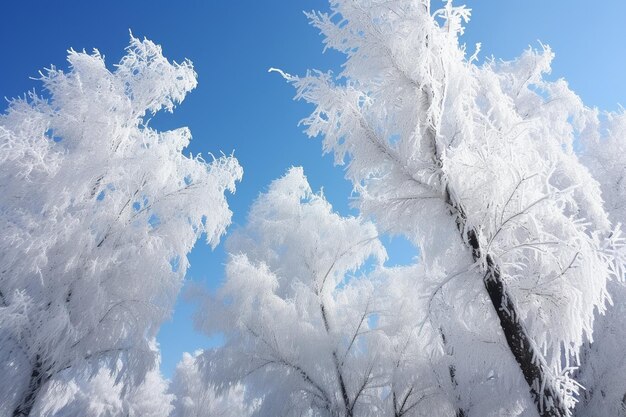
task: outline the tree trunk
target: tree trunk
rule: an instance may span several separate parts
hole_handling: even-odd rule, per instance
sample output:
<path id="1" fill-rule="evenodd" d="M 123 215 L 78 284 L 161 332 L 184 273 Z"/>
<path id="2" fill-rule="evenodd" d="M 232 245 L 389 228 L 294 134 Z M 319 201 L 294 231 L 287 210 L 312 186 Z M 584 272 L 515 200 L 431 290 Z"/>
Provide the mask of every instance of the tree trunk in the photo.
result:
<path id="1" fill-rule="evenodd" d="M 440 325 L 439 331 L 444 349 L 450 358 L 451 362 L 448 368 L 449 372 L 450 380 L 452 388 L 455 393 L 457 410 L 455 414 L 456 417 L 465 417 L 465 411 L 460 405 L 461 401 L 460 396 L 457 392 L 458 388 L 458 382 L 456 378 L 456 367 L 452 362 L 453 358 L 453 354 L 449 347 L 445 334 L 442 327 Z"/>
<path id="2" fill-rule="evenodd" d="M 500 268 L 490 254 L 484 254 L 480 246 L 477 231 L 473 229 L 467 229 L 464 239 L 472 251 L 473 261 L 479 261 L 485 255 L 486 267 L 483 283 L 500 322 L 501 329 L 506 339 L 509 348 L 520 368 L 529 388 L 538 412 L 541 417 L 567 417 L 567 409 L 560 394 L 555 389 L 549 377 L 547 368 L 541 352 L 537 351 L 533 342 L 519 318 L 516 307 L 511 298 L 502 279 Z M 446 185 L 446 202 L 457 210 L 456 221 L 459 230 L 463 235 L 467 218 L 464 210 L 460 203 L 452 200 L 449 188 Z"/>
<path id="3" fill-rule="evenodd" d="M 344 405 L 345 413 L 346 417 L 353 417 L 353 413 L 352 411 L 353 405 L 350 400 L 344 378 L 341 369 L 341 365 L 337 356 L 337 352 L 333 349 L 332 353 L 333 361 L 340 390 L 340 391 Z M 330 325 L 327 318 L 326 313 L 325 307 L 320 297 L 320 308 L 321 314 L 325 328 L 327 334 L 330 335 Z"/>
<path id="4" fill-rule="evenodd" d="M 512 354 L 519 366 L 535 403 L 540 417 L 564 417 L 568 416 L 568 410 L 549 377 L 549 372 L 542 354 L 538 351 L 519 318 L 516 307 L 507 290 L 497 263 L 489 253 L 483 253 L 478 237 L 479 233 L 475 228 L 466 228 L 467 217 L 466 212 L 461 202 L 456 200 L 448 182 L 442 179 L 444 184 L 443 193 L 443 200 L 451 209 L 451 214 L 455 219 L 457 228 L 463 240 L 472 252 L 473 261 L 486 261 L 485 274 L 483 278 L 483 283 L 500 322 L 500 326 Z M 434 161 L 439 167 L 443 167 L 444 163 L 437 139 L 437 133 L 431 119 L 426 125 L 425 132 L 432 145 Z M 424 85 L 420 90 L 424 96 L 427 110 L 432 104 L 434 95 L 430 86 Z"/>
<path id="5" fill-rule="evenodd" d="M 31 413 L 33 407 L 41 389 L 47 380 L 40 357 L 38 355 L 37 357 L 31 373 L 27 390 L 23 398 L 13 411 L 12 417 L 28 417 Z"/>

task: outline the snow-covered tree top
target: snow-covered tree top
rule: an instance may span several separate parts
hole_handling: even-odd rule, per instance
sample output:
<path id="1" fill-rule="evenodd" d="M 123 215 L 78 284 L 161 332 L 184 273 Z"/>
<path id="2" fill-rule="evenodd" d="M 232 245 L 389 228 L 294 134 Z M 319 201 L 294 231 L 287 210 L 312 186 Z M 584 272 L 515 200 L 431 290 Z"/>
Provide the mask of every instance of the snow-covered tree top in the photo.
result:
<path id="1" fill-rule="evenodd" d="M 346 173 L 360 196 L 360 207 L 364 214 L 374 216 L 380 228 L 404 234 L 418 246 L 431 274 L 438 274 L 441 284 L 455 289 L 456 303 L 493 281 L 506 291 L 497 301 L 511 300 L 511 319 L 532 345 L 527 365 L 536 360 L 542 380 L 555 387 L 567 408 L 574 405 L 576 384 L 567 376 L 584 341 L 591 338 L 595 310 L 604 311 L 609 279 L 623 279 L 624 261 L 620 232 L 609 222 L 598 185 L 573 151 L 579 139 L 593 132 L 595 111 L 585 108 L 563 80 L 546 81 L 553 55 L 549 48 L 527 51 L 511 62 L 490 61 L 478 66 L 475 53 L 470 57 L 458 39 L 469 16 L 469 9 L 446 2 L 441 10 L 431 11 L 429 1 L 337 1 L 331 1 L 331 13 L 309 13 L 310 20 L 325 36 L 325 46 L 343 52 L 347 58 L 339 75 L 314 71 L 301 78 L 281 72 L 297 89 L 297 97 L 315 105 L 312 114 L 303 121 L 310 136 L 322 135 L 324 152 L 334 152 L 337 163 L 347 163 Z M 470 328 L 483 321 L 490 311 L 470 308 L 461 319 Z M 538 408 L 554 405 L 539 393 L 536 398 Z M 524 376 L 532 387 L 531 371 Z M 495 330 L 500 320 L 493 318 Z"/>
<path id="2" fill-rule="evenodd" d="M 0 318 L 1 348 L 10 350 L 26 379 L 35 374 L 43 376 L 36 386 L 63 370 L 85 362 L 97 364 L 123 358 L 120 374 L 140 378 L 153 363 L 154 355 L 148 344 L 165 318 L 169 316 L 188 265 L 187 254 L 202 235 L 214 247 L 230 222 L 231 215 L 224 193 L 235 191 L 235 183 L 242 177 L 242 170 L 234 156 L 205 159 L 182 153 L 192 136 L 188 128 L 161 132 L 149 127 L 146 117 L 161 110 L 172 111 L 196 85 L 196 75 L 190 62 L 170 63 L 154 43 L 132 37 L 126 54 L 112 71 L 106 67 L 102 54 L 69 51 L 69 72 L 50 68 L 40 78 L 47 92 L 47 99 L 33 94 L 11 102 L 6 114 L 0 116 L 0 244 Z M 35 382 L 27 382 L 14 384 L 18 391 Z"/>

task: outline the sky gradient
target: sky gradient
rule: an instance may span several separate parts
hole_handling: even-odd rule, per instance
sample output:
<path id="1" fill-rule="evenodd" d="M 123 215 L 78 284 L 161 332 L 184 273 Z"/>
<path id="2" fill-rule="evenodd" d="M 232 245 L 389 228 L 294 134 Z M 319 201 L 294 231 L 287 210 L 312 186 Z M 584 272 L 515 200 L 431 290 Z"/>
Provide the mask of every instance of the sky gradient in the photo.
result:
<path id="1" fill-rule="evenodd" d="M 276 74 L 268 74 L 268 68 L 277 67 L 293 74 L 302 74 L 309 68 L 339 70 L 342 57 L 332 50 L 322 54 L 321 36 L 306 21 L 303 10 L 327 10 L 328 4 L 322 0 L 216 1 L 75 1 L 37 3 L 13 0 L 0 4 L 0 55 L 1 59 L 0 96 L 14 97 L 41 86 L 35 79 L 39 70 L 52 64 L 66 69 L 66 49 L 99 49 L 105 56 L 110 68 L 120 59 L 129 40 L 129 28 L 137 37 L 146 37 L 163 46 L 164 56 L 177 61 L 190 58 L 198 75 L 199 85 L 172 114 L 158 114 L 150 124 L 160 129 L 189 126 L 194 138 L 189 150 L 193 153 L 234 153 L 244 168 L 244 177 L 234 196 L 227 196 L 234 214 L 231 230 L 244 223 L 249 206 L 257 195 L 291 166 L 302 165 L 314 190 L 324 189 L 325 196 L 341 214 L 356 214 L 350 207 L 351 186 L 343 177 L 342 167 L 334 167 L 331 156 L 322 157 L 320 141 L 308 139 L 296 124 L 311 109 L 305 104 L 292 101 L 294 91 Z M 626 2 L 619 0 L 601 2 L 601 8 L 582 1 L 528 1 L 476 0 L 465 2 L 474 10 L 464 38 L 470 52 L 475 42 L 482 42 L 481 58 L 492 56 L 510 60 L 530 46 L 540 47 L 539 41 L 550 45 L 556 54 L 552 78 L 565 77 L 588 105 L 613 110 L 626 101 L 626 27 L 623 23 Z M 163 326 L 158 338 L 162 349 L 162 371 L 169 378 L 183 353 L 214 345 L 220 338 L 211 339 L 194 331 L 192 320 L 194 306 L 181 297 L 172 319 Z M 203 283 L 214 289 L 222 278 L 226 256 L 222 244 L 213 252 L 200 241 L 190 256 L 192 266 L 186 279 Z M 406 263 L 417 253 L 399 238 L 384 241 L 390 245 L 391 263 Z M 434 9 L 440 1 L 433 1 Z"/>

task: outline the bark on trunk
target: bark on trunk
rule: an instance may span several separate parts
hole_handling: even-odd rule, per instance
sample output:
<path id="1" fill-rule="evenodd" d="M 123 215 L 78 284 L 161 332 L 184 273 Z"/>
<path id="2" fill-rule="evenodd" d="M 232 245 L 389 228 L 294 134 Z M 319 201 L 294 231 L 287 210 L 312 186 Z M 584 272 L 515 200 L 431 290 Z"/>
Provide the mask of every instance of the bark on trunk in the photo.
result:
<path id="1" fill-rule="evenodd" d="M 537 351 L 533 342 L 519 318 L 516 307 L 507 290 L 502 278 L 500 268 L 491 255 L 483 253 L 479 243 L 478 234 L 475 229 L 466 229 L 465 225 L 467 218 L 462 206 L 457 202 L 452 200 L 449 188 L 446 186 L 446 197 L 448 204 L 457 210 L 456 220 L 458 229 L 461 233 L 465 233 L 464 239 L 472 251 L 472 256 L 475 261 L 481 260 L 485 254 L 486 268 L 483 283 L 500 322 L 501 328 L 509 348 L 520 368 L 541 417 L 566 417 L 568 411 L 561 396 L 554 387 L 549 377 L 547 368 L 541 352 Z"/>
<path id="2" fill-rule="evenodd" d="M 46 376 L 43 369 L 43 365 L 38 355 L 37 357 L 31 373 L 28 388 L 21 402 L 17 405 L 12 414 L 12 417 L 27 417 L 30 415 L 35 402 L 40 391 L 46 381 Z"/>

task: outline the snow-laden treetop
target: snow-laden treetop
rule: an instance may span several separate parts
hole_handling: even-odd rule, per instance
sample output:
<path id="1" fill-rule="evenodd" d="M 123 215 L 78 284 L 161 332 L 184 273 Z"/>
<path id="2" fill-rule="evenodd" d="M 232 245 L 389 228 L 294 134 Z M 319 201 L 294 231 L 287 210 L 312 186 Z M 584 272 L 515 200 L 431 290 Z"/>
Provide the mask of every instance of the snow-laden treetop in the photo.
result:
<path id="1" fill-rule="evenodd" d="M 232 217 L 223 193 L 234 190 L 236 184 L 243 172 L 234 156 L 205 159 L 182 153 L 192 137 L 188 128 L 160 132 L 150 127 L 148 117 L 161 110 L 172 111 L 198 83 L 191 62 L 171 63 L 163 55 L 159 45 L 132 37 L 126 54 L 112 71 L 106 67 L 102 54 L 68 51 L 69 72 L 51 68 L 40 76 L 46 92 L 45 98 L 34 93 L 11 102 L 6 114 L 0 116 L 0 234 L 0 332 L 2 357 L 13 359 L 2 367 L 18 377 L 0 402 L 11 405 L 16 397 L 22 414 L 37 396 L 38 389 L 59 372 L 86 363 L 116 362 L 116 358 L 124 359 L 120 375 L 142 377 L 154 362 L 154 351 L 149 345 L 162 322 L 170 313 L 188 265 L 187 255 L 199 237 L 205 234 L 207 242 L 215 247 Z"/>

